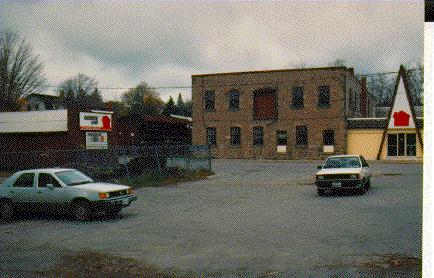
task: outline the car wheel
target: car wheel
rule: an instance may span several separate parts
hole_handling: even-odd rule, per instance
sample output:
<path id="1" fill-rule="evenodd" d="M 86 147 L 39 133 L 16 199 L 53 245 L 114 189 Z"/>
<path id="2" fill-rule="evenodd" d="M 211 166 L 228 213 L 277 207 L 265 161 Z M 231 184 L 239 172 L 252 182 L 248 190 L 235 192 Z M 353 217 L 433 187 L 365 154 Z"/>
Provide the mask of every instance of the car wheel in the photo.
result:
<path id="1" fill-rule="evenodd" d="M 13 207 L 11 202 L 9 201 L 5 201 L 0 203 L 0 221 L 3 222 L 9 222 L 12 220 L 13 216 Z"/>
<path id="2" fill-rule="evenodd" d="M 366 187 L 366 188 L 368 191 L 371 187 L 371 180 L 369 177 Z"/>
<path id="3" fill-rule="evenodd" d="M 318 187 L 317 192 L 319 196 L 325 196 L 325 190 L 323 189 L 319 189 Z"/>
<path id="4" fill-rule="evenodd" d="M 122 207 L 117 207 L 119 208 L 111 208 L 106 211 L 106 214 L 109 216 L 114 217 L 118 215 L 122 209 Z"/>
<path id="5" fill-rule="evenodd" d="M 85 201 L 78 201 L 73 205 L 73 209 L 72 211 L 74 219 L 85 222 L 86 221 L 90 220 L 91 216 L 91 211 L 89 203 Z"/>

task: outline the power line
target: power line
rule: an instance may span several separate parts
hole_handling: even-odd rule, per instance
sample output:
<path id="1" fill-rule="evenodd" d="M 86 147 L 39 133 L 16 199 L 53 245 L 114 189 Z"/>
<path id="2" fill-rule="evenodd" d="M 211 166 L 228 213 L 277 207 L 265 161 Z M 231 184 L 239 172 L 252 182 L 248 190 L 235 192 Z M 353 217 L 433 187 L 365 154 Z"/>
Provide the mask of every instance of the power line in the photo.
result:
<path id="1" fill-rule="evenodd" d="M 383 75 L 398 74 L 398 71 L 395 71 L 391 72 L 381 72 L 377 73 L 361 74 L 355 74 L 356 77 L 362 77 Z M 423 69 L 417 68 L 413 68 L 411 69 L 407 69 L 406 72 L 421 70 Z"/>
<path id="2" fill-rule="evenodd" d="M 252 83 L 230 84 L 220 84 L 206 85 L 212 87 L 221 87 L 242 86 L 266 85 L 288 84 L 286 82 L 278 81 L 274 82 L 270 81 L 268 82 Z M 195 86 L 188 85 L 190 86 L 182 85 L 173 85 L 171 86 L 155 86 L 147 87 L 148 89 L 157 90 L 183 89 L 190 89 Z M 384 72 L 364 74 L 356 74 L 355 77 L 365 77 L 379 75 L 384 75 L 397 74 L 399 71 L 395 71 L 391 72 Z M 136 87 L 97 87 L 98 90 L 129 90 L 136 89 Z M 324 78 L 312 77 L 312 79 L 319 80 L 342 80 L 335 78 Z M 45 85 L 40 88 L 60 88 L 60 85 Z M 407 72 L 417 70 L 422 70 L 417 68 L 416 68 L 406 70 Z"/>

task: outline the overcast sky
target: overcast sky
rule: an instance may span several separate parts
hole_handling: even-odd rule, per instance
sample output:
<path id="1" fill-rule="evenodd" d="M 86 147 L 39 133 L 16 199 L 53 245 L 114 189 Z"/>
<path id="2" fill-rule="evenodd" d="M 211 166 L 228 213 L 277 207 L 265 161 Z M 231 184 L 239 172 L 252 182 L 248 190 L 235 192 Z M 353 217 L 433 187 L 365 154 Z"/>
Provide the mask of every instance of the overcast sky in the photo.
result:
<path id="1" fill-rule="evenodd" d="M 231 2 L 216 1 L 198 2 L 91 2 L 79 4 L 62 3 L 0 4 L 0 28 L 9 28 L 27 39 L 45 65 L 45 72 L 50 83 L 54 85 L 80 72 L 95 78 L 101 87 L 133 87 L 142 80 L 153 86 L 190 86 L 192 74 L 274 69 L 295 68 L 300 66 L 313 67 L 327 66 L 336 59 L 342 59 L 358 73 L 366 73 L 398 70 L 400 63 L 423 62 L 423 1 L 365 1 L 359 2 L 329 1 L 303 2 L 299 1 Z M 159 90 L 160 95 L 166 100 L 171 93 L 175 97 L 180 91 L 186 99 L 191 98 L 191 90 Z M 105 100 L 116 100 L 124 90 L 103 90 Z"/>

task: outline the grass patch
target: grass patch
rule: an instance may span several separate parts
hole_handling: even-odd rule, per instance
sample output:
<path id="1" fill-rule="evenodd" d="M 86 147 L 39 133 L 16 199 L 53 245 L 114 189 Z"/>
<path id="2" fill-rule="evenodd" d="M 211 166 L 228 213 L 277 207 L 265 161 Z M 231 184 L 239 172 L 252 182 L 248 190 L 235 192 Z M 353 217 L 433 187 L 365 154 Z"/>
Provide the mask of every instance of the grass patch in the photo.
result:
<path id="1" fill-rule="evenodd" d="M 121 183 L 135 188 L 142 187 L 157 187 L 161 186 L 172 185 L 182 182 L 199 180 L 204 179 L 213 174 L 213 171 L 201 170 L 188 170 L 177 168 L 168 168 L 160 172 L 156 171 L 152 172 L 147 171 L 136 177 L 123 178 L 118 181 Z"/>

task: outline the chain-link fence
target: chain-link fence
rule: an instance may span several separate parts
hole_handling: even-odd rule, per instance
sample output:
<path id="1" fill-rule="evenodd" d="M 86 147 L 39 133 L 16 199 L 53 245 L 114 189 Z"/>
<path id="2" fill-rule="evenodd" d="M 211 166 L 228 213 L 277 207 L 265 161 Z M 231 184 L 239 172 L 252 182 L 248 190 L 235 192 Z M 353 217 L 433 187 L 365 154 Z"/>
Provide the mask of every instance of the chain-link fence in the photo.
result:
<path id="1" fill-rule="evenodd" d="M 205 145 L 163 145 L 159 146 L 138 146 L 114 147 L 107 149 L 86 149 L 64 150 L 35 151 L 15 152 L 6 152 L 0 153 L 0 171 L 14 171 L 38 168 L 48 168 L 57 167 L 74 168 L 82 171 L 92 176 L 97 176 L 100 174 L 108 174 L 116 176 L 131 176 L 138 175 L 145 171 L 163 171 L 168 168 L 181 168 L 189 170 L 204 170 L 211 171 L 211 155 L 209 146 Z"/>

